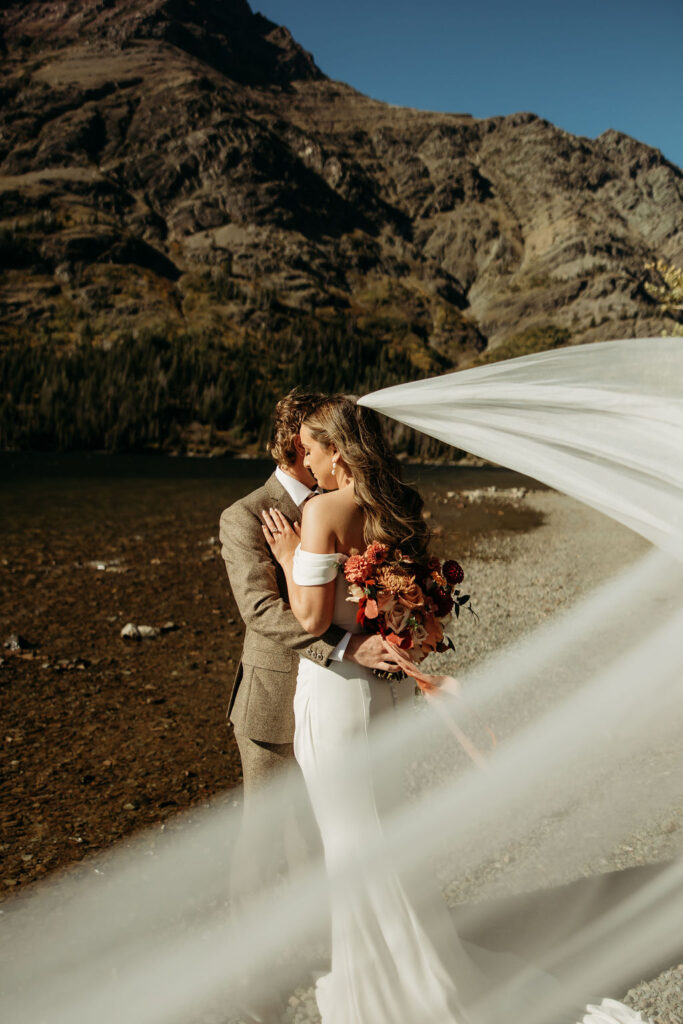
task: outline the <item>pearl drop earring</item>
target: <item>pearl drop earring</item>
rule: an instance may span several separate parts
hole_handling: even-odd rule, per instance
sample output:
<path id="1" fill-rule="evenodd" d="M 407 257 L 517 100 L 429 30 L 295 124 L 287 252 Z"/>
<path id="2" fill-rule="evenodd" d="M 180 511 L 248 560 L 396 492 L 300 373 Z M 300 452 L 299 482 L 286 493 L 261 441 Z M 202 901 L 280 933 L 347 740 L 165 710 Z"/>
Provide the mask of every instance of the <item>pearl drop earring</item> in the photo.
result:
<path id="1" fill-rule="evenodd" d="M 331 471 L 332 475 L 336 475 L 336 470 L 337 464 L 335 460 L 333 458 L 332 462 L 332 466 Z"/>

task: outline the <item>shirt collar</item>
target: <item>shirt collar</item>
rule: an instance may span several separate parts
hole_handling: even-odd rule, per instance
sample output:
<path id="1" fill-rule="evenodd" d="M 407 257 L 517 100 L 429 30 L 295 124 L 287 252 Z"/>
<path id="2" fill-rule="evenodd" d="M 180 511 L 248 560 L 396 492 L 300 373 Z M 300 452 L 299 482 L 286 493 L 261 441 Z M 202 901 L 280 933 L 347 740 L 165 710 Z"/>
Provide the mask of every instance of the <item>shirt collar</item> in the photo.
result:
<path id="1" fill-rule="evenodd" d="M 295 504 L 299 507 L 312 495 L 313 491 L 303 483 L 286 473 L 278 466 L 275 468 L 275 476 L 286 491 Z"/>

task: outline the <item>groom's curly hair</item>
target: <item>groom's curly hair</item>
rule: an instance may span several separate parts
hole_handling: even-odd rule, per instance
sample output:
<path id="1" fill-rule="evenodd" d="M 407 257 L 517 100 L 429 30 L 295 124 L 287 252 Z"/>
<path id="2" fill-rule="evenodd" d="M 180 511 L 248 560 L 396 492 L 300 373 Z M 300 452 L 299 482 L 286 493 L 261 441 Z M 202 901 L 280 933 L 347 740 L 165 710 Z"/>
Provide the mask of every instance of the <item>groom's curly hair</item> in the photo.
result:
<path id="1" fill-rule="evenodd" d="M 297 386 L 276 403 L 271 435 L 266 447 L 278 466 L 293 465 L 296 460 L 297 453 L 293 443 L 294 439 L 299 433 L 303 420 L 319 406 L 325 397 L 322 393 L 304 390 Z"/>

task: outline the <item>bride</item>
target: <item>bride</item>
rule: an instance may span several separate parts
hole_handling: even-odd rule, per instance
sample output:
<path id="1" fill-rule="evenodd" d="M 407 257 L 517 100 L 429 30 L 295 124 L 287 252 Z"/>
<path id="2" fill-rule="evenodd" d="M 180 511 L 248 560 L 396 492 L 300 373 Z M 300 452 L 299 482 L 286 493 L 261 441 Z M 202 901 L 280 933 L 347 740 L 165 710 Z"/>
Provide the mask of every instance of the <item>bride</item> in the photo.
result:
<path id="1" fill-rule="evenodd" d="M 295 755 L 301 767 L 323 841 L 327 873 L 332 879 L 332 970 L 317 981 L 316 996 L 324 1024 L 476 1024 L 493 1019 L 484 1010 L 489 960 L 476 963 L 457 935 L 446 907 L 435 892 L 425 899 L 423 885 L 392 867 L 370 874 L 363 854 L 382 831 L 382 817 L 392 796 L 374 785 L 370 755 L 358 771 L 358 738 L 369 737 L 378 718 L 414 695 L 411 678 L 389 683 L 346 661 L 325 667 L 301 659 L 295 698 Z M 334 623 L 349 631 L 359 631 L 340 567 L 351 552 L 377 541 L 420 561 L 427 555 L 428 533 L 418 492 L 401 481 L 400 465 L 386 444 L 377 414 L 345 396 L 327 398 L 303 423 L 300 434 L 308 466 L 324 493 L 306 505 L 300 531 L 275 509 L 263 511 L 263 535 L 286 574 L 291 608 L 307 632 L 319 635 Z M 640 1015 L 613 1000 L 604 1000 L 601 1007 L 589 1007 L 583 1021 L 603 1024 L 627 1024 L 641 1020 Z M 350 743 L 354 741 L 354 772 L 349 772 L 346 757 Z M 538 976 L 529 999 L 552 979 Z"/>

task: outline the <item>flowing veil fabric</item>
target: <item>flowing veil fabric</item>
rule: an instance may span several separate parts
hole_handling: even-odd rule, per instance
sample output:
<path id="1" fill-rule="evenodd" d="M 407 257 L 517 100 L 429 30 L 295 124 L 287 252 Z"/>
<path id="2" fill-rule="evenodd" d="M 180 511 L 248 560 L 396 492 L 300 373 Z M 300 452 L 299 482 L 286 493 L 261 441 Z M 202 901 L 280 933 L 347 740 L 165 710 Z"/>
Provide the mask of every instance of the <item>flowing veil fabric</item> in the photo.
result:
<path id="1" fill-rule="evenodd" d="M 683 561 L 683 345 L 675 337 L 624 340 L 545 352 L 435 378 L 391 387 L 360 398 L 359 404 L 471 453 L 519 471 L 577 499 L 633 529 L 666 552 Z M 607 1021 L 625 1019 L 628 1011 L 607 1003 L 585 1019 Z M 678 591 L 678 603 L 683 607 L 683 592 Z"/>
<path id="2" fill-rule="evenodd" d="M 360 398 L 359 404 L 466 451 L 521 472 L 575 498 L 635 530 L 676 559 L 683 561 L 683 345 L 675 337 L 624 340 L 545 352 L 417 382 L 394 386 Z M 608 1000 L 600 1007 L 593 1007 L 584 1020 L 610 1022 L 630 1019 L 630 1010 Z M 677 591 L 679 607 L 683 607 L 683 592 Z"/>
<path id="3" fill-rule="evenodd" d="M 393 793 L 397 774 L 409 779 L 408 794 L 383 821 L 382 833 L 368 839 L 359 862 L 339 866 L 341 890 L 348 893 L 357 873 L 384 875 L 388 864 L 419 882 L 438 876 L 446 893 L 461 893 L 484 864 L 515 893 L 529 893 L 542 877 L 555 901 L 533 916 L 525 903 L 523 915 L 542 969 L 563 979 L 573 996 L 621 996 L 633 979 L 647 978 L 678 961 L 682 953 L 683 860 L 675 859 L 638 874 L 637 885 L 615 886 L 599 873 L 614 847 L 628 851 L 633 834 L 680 832 L 683 716 L 683 340 L 647 339 L 602 343 L 544 353 L 391 388 L 364 397 L 360 403 L 491 461 L 511 467 L 561 490 L 636 530 L 659 548 L 513 647 L 493 654 L 462 680 L 462 722 L 492 721 L 500 740 L 484 771 L 469 764 L 435 716 L 410 707 L 376 729 L 369 751 L 376 785 Z M 260 795 L 261 841 L 255 851 L 272 878 L 236 916 L 226 913 L 227 864 L 239 830 L 239 808 L 232 796 L 174 828 L 151 834 L 3 907 L 0 929 L 0 1016 L 14 1024 L 189 1024 L 225 1024 L 247 977 L 255 993 L 289 998 L 295 985 L 310 984 L 309 950 L 325 938 L 331 881 L 315 856 L 286 882 L 272 857 L 272 809 L 284 799 L 307 801 L 303 785 L 294 776 Z M 526 969 L 515 967 L 488 991 L 483 1018 L 501 1024 L 572 1024 L 551 993 L 529 1005 Z M 469 935 L 504 931 L 514 907 L 485 895 L 458 908 Z M 606 1002 L 585 1018 L 593 1024 L 634 1021 L 622 1006 Z M 365 761 L 350 748 L 347 769 L 350 779 Z M 297 1015 L 301 989 L 286 1013 L 295 1022 L 311 1019 Z"/>
<path id="4" fill-rule="evenodd" d="M 597 343 L 545 352 L 421 381 L 394 386 L 361 398 L 359 402 L 407 425 L 488 460 L 522 472 L 593 507 L 632 528 L 679 559 L 683 559 L 683 345 L 678 338 L 650 338 Z"/>

